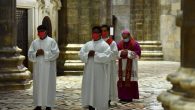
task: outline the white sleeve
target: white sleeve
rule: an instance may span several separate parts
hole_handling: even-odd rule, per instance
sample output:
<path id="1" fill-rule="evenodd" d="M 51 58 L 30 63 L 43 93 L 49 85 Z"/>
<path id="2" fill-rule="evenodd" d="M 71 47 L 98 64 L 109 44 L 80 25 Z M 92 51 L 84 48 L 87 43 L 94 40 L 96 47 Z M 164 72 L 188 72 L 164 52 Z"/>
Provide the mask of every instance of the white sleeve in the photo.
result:
<path id="1" fill-rule="evenodd" d="M 88 55 L 89 51 L 86 50 L 86 45 L 87 44 L 83 45 L 84 46 L 80 49 L 79 56 L 82 62 L 87 63 L 88 59 Z"/>
<path id="2" fill-rule="evenodd" d="M 135 59 L 137 57 L 131 53 L 133 53 L 133 51 L 129 50 L 128 50 L 128 58 L 131 59 Z"/>
<path id="3" fill-rule="evenodd" d="M 32 62 L 36 62 L 36 58 L 37 60 L 36 55 L 36 51 L 34 45 L 34 41 L 33 41 L 30 46 L 29 50 L 28 51 L 28 59 Z"/>
<path id="4" fill-rule="evenodd" d="M 121 49 L 118 53 L 118 58 L 122 58 L 120 57 L 121 55 L 122 50 Z"/>
<path id="5" fill-rule="evenodd" d="M 119 51 L 118 53 L 118 51 L 117 44 L 114 42 L 110 45 L 112 53 L 111 55 L 111 59 L 114 60 L 116 60 L 118 56 Z"/>
<path id="6" fill-rule="evenodd" d="M 57 59 L 59 55 L 59 49 L 57 44 L 54 40 L 51 45 L 51 49 L 49 51 L 45 51 L 44 49 L 44 60 L 47 61 L 53 61 Z"/>
<path id="7" fill-rule="evenodd" d="M 103 47 L 104 51 L 100 53 L 99 52 L 95 52 L 94 61 L 98 63 L 109 63 L 111 61 L 111 57 L 110 57 L 112 53 L 112 52 L 109 46 L 107 45 L 104 49 Z"/>

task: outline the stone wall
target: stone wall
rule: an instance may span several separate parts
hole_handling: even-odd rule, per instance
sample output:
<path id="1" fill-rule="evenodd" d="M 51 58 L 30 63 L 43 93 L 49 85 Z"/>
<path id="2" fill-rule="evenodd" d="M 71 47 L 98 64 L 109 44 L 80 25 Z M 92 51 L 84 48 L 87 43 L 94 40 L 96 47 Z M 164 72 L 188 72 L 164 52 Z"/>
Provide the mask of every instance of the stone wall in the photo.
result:
<path id="1" fill-rule="evenodd" d="M 180 27 L 177 27 L 176 24 L 176 18 L 178 10 L 180 10 L 181 6 L 180 5 L 180 0 L 161 0 L 160 5 L 161 3 L 161 8 L 160 25 L 160 36 L 162 43 L 163 48 L 164 60 L 176 61 L 180 61 Z"/>
<path id="2" fill-rule="evenodd" d="M 131 7 L 130 11 L 131 15 L 130 22 L 130 29 L 132 33 L 133 33 L 137 40 L 142 41 L 149 41 L 160 40 L 159 37 L 159 1 L 157 0 L 131 0 Z"/>
<path id="3" fill-rule="evenodd" d="M 118 41 L 121 39 L 121 30 L 125 29 L 129 29 L 130 27 L 129 28 L 130 18 L 130 0 L 113 0 L 113 13 L 112 13 L 117 19 L 116 25 L 115 28 L 115 40 Z"/>
<path id="4" fill-rule="evenodd" d="M 109 18 L 110 12 L 109 14 L 110 6 L 109 8 L 106 6 L 109 6 L 110 0 L 62 0 L 63 7 L 67 7 L 62 9 L 59 16 L 67 20 L 65 20 L 61 19 L 66 28 L 64 28 L 66 32 L 66 33 L 61 32 L 64 30 L 61 30 L 60 35 L 60 37 L 64 37 L 65 39 L 66 44 L 81 44 L 91 40 L 91 28 L 96 25 L 102 25 L 100 24 L 110 23 L 111 19 Z M 59 27 L 63 27 L 60 23 L 59 26 Z"/>
<path id="5" fill-rule="evenodd" d="M 116 35 L 116 40 L 120 39 L 120 36 L 121 30 L 125 29 L 129 29 L 134 37 L 138 40 L 140 41 L 153 40 L 160 40 L 159 37 L 159 1 L 157 0 L 114 0 L 113 3 L 113 16 L 114 14 L 117 18 Z"/>

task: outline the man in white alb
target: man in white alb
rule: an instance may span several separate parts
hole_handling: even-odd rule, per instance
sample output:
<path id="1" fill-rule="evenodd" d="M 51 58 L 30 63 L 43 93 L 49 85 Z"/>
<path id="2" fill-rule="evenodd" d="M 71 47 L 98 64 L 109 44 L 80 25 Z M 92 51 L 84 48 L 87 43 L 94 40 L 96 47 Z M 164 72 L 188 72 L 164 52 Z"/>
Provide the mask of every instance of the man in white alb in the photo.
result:
<path id="1" fill-rule="evenodd" d="M 29 60 L 33 62 L 33 95 L 34 103 L 36 107 L 34 110 L 41 110 L 41 107 L 46 107 L 46 110 L 51 110 L 51 106 L 52 108 L 54 106 L 56 90 L 56 59 L 57 59 L 59 55 L 59 51 L 58 46 L 55 40 L 47 36 L 47 30 L 45 26 L 44 25 L 40 25 L 37 29 L 39 38 L 36 39 L 32 42 L 30 47 L 28 53 Z"/>
<path id="2" fill-rule="evenodd" d="M 111 62 L 109 64 L 109 68 L 110 80 L 109 95 L 109 102 L 108 102 L 110 106 L 110 102 L 112 101 L 116 101 L 118 97 L 117 94 L 118 94 L 117 91 L 117 81 L 118 77 L 117 68 L 116 61 L 118 58 L 118 50 L 116 42 L 114 41 L 110 35 L 110 27 L 107 25 L 102 25 L 101 28 L 102 33 L 102 37 L 105 41 L 110 47 L 112 52 L 111 57 Z"/>
<path id="3" fill-rule="evenodd" d="M 109 81 L 108 64 L 110 61 L 111 50 L 108 44 L 102 39 L 101 38 L 101 28 L 98 26 L 96 26 L 92 28 L 92 40 L 86 43 L 81 49 L 79 54 L 80 58 L 85 64 L 83 76 L 82 85 L 82 90 L 81 94 L 82 104 L 83 107 L 89 107 L 89 110 L 106 110 L 108 109 L 109 91 Z"/>

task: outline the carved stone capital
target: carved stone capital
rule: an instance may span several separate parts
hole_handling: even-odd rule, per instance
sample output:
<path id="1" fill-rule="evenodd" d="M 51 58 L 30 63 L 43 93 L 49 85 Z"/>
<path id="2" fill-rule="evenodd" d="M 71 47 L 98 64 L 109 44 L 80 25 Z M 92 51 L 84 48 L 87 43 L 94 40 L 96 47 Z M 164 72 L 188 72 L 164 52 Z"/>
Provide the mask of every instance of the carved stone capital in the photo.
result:
<path id="1" fill-rule="evenodd" d="M 51 0 L 51 2 L 53 5 L 53 9 L 58 10 L 60 10 L 62 6 L 61 1 L 59 0 Z"/>

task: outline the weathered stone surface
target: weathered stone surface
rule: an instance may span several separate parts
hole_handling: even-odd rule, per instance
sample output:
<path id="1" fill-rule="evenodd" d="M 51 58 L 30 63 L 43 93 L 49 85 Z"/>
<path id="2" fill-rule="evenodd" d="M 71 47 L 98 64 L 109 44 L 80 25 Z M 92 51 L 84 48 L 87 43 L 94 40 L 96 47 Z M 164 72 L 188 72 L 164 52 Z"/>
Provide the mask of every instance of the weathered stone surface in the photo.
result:
<path id="1" fill-rule="evenodd" d="M 114 6 L 114 10 L 113 11 L 114 15 L 115 15 L 118 16 L 116 15 L 121 16 L 130 16 L 130 12 L 129 5 L 126 4 L 125 6 L 121 5 Z"/>
<path id="2" fill-rule="evenodd" d="M 78 10 L 75 8 L 68 8 L 67 11 L 68 14 L 67 17 L 73 17 L 71 16 L 75 17 L 78 17 L 79 15 L 78 14 Z"/>
<path id="3" fill-rule="evenodd" d="M 80 6 L 83 7 L 88 7 L 90 5 L 90 1 L 92 0 L 81 0 L 80 2 Z"/>
<path id="4" fill-rule="evenodd" d="M 106 0 L 104 1 L 96 0 L 90 1 L 92 0 L 68 0 L 66 1 L 62 1 L 62 5 L 66 8 L 63 9 L 64 13 L 61 13 L 60 16 L 64 17 L 64 24 L 59 24 L 62 25 L 67 25 L 65 26 L 59 26 L 66 29 L 66 33 L 61 30 L 60 35 L 61 36 L 65 37 L 65 43 L 70 43 L 74 44 L 78 43 L 78 44 L 86 42 L 88 40 L 90 40 L 91 29 L 88 29 L 95 25 L 99 25 L 102 23 L 106 24 L 106 22 L 111 22 L 111 18 L 109 16 L 110 13 L 108 13 L 100 14 L 103 12 L 111 12 L 111 9 L 108 7 L 106 7 L 110 5 L 105 3 L 110 2 Z M 86 36 L 86 38 L 84 38 L 82 37 Z M 82 39 L 85 39 L 83 42 Z M 84 29 L 85 28 L 87 29 Z M 65 34 L 67 35 L 64 35 Z M 81 35 L 83 36 L 80 36 Z"/>
<path id="5" fill-rule="evenodd" d="M 129 4 L 129 0 L 113 0 L 113 5 L 125 5 Z"/>
<path id="6" fill-rule="evenodd" d="M 161 0 L 161 6 L 165 7 L 167 6 L 171 8 L 161 8 L 160 25 L 160 37 L 162 42 L 163 48 L 164 59 L 166 60 L 179 61 L 180 61 L 180 36 L 181 32 L 180 31 L 180 27 L 177 27 L 176 24 L 176 17 L 178 10 L 180 10 L 181 7 L 180 6 L 181 3 L 180 0 L 178 2 L 178 0 L 171 3 L 171 2 L 166 0 L 164 1 Z M 168 10 L 170 11 L 167 13 L 162 12 L 163 10 L 165 11 Z M 166 1 L 168 2 L 165 2 Z"/>
<path id="7" fill-rule="evenodd" d="M 80 33 L 78 34 L 89 34 L 89 31 L 91 31 L 91 26 L 89 25 L 80 25 Z"/>
<path id="8" fill-rule="evenodd" d="M 176 26 L 175 16 L 171 15 L 162 15 L 161 18 L 161 24 L 160 28 L 161 32 L 160 34 L 162 41 L 164 57 L 165 60 L 172 60 L 179 61 L 180 59 L 180 28 Z"/>
<path id="9" fill-rule="evenodd" d="M 79 4 L 79 1 L 78 3 L 79 0 L 67 0 L 67 8 L 78 8 Z"/>

